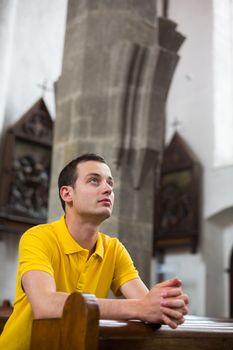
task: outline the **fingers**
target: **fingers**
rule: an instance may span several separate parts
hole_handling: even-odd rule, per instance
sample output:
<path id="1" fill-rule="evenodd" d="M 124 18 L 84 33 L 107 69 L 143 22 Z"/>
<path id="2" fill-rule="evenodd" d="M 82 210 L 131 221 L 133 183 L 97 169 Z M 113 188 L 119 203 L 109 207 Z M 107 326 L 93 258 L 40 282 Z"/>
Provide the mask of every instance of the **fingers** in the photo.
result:
<path id="1" fill-rule="evenodd" d="M 171 328 L 174 329 L 176 329 L 179 325 L 183 324 L 185 320 L 183 319 L 185 318 L 181 318 L 178 320 L 172 319 L 165 314 L 163 314 L 162 317 L 162 321 Z"/>
<path id="2" fill-rule="evenodd" d="M 187 307 L 185 306 L 183 309 L 183 315 L 187 315 L 189 311 Z"/>
<path id="3" fill-rule="evenodd" d="M 164 289 L 166 290 L 162 291 L 161 296 L 165 298 L 174 297 L 172 298 L 177 297 L 178 297 L 182 295 L 182 291 L 181 288 L 172 288 L 170 289 Z"/>
<path id="4" fill-rule="evenodd" d="M 187 306 L 189 303 L 189 298 L 187 294 L 182 294 L 181 297 L 184 301 Z"/>
<path id="5" fill-rule="evenodd" d="M 189 299 L 187 295 L 183 293 L 182 288 L 182 281 L 176 277 L 161 283 L 155 285 L 147 295 L 145 299 L 152 307 L 153 304 L 153 309 L 156 310 L 156 315 L 152 314 L 155 312 L 150 312 L 150 315 L 144 318 L 149 322 L 155 322 L 159 316 L 159 319 L 173 329 L 175 329 L 185 321 L 184 316 L 188 313 L 188 309 Z"/>
<path id="6" fill-rule="evenodd" d="M 160 304 L 160 305 L 164 307 L 175 308 L 184 308 L 185 306 L 185 302 L 181 299 L 163 299 Z"/>
<path id="7" fill-rule="evenodd" d="M 169 289 L 162 292 L 161 295 L 164 299 L 174 298 L 178 300 L 182 300 L 186 306 L 187 305 L 189 304 L 189 298 L 187 294 L 183 294 L 182 290 L 179 288 L 172 288 L 174 289 Z"/>
<path id="8" fill-rule="evenodd" d="M 180 325 L 184 323 L 185 322 L 185 318 L 184 317 L 181 319 L 176 321 L 177 325 Z"/>
<path id="9" fill-rule="evenodd" d="M 164 314 L 170 318 L 171 319 L 175 320 L 179 320 L 183 319 L 183 312 L 182 314 L 181 310 L 174 309 L 161 306 L 160 308 L 163 314 Z"/>
<path id="10" fill-rule="evenodd" d="M 186 303 L 185 300 L 181 299 L 163 299 L 160 304 L 162 308 L 163 307 L 173 309 L 174 309 L 179 312 L 183 315 L 187 315 L 188 313 L 188 308 Z"/>
<path id="11" fill-rule="evenodd" d="M 185 321 L 183 314 L 184 316 L 184 310 L 178 309 L 180 310 L 176 310 L 164 307 L 161 307 L 162 317 L 161 317 L 164 323 L 168 325 L 170 328 L 175 329 L 180 325 L 184 323 Z"/>
<path id="12" fill-rule="evenodd" d="M 162 288 L 165 287 L 180 287 L 182 284 L 182 282 L 178 277 L 174 277 L 174 278 L 167 280 L 163 282 L 157 284 L 157 286 Z"/>
<path id="13" fill-rule="evenodd" d="M 163 314 L 162 317 L 162 321 L 171 328 L 174 329 L 176 329 L 178 325 L 177 324 L 176 322 L 171 320 L 170 318 Z"/>

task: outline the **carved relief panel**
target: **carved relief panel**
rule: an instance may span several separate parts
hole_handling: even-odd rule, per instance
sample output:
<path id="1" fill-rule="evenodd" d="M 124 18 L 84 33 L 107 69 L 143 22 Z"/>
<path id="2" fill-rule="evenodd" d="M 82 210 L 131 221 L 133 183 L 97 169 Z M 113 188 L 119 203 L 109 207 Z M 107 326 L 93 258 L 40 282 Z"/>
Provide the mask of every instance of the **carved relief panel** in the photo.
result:
<path id="1" fill-rule="evenodd" d="M 46 221 L 47 215 L 48 197 L 50 173 L 51 157 L 53 122 L 42 99 L 41 99 L 15 124 L 8 129 L 5 138 L 5 147 L 4 151 L 1 178 L 0 207 L 0 230 L 21 232 L 33 225 Z"/>
<path id="2" fill-rule="evenodd" d="M 160 184 L 159 188 L 156 194 L 155 203 L 155 231 L 154 236 L 155 250 L 163 250 L 169 248 L 184 247 L 186 246 L 191 248 L 192 252 L 195 252 L 197 248 L 198 238 L 200 231 L 201 192 L 201 168 L 200 164 L 194 155 L 179 134 L 175 133 L 174 137 L 168 147 L 165 149 L 161 171 Z"/>

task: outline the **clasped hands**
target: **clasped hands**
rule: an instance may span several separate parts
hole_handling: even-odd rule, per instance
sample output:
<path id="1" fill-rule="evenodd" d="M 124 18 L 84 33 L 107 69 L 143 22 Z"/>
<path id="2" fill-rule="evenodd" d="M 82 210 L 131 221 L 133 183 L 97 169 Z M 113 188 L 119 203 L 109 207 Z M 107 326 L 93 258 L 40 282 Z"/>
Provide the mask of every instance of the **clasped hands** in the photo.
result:
<path id="1" fill-rule="evenodd" d="M 156 284 L 141 301 L 142 311 L 142 315 L 141 319 L 147 322 L 154 323 L 162 323 L 167 325 L 173 329 L 175 329 L 185 321 L 184 317 L 188 312 L 188 307 L 189 299 L 187 295 L 183 293 L 182 288 L 182 281 L 176 277 L 161 283 Z"/>

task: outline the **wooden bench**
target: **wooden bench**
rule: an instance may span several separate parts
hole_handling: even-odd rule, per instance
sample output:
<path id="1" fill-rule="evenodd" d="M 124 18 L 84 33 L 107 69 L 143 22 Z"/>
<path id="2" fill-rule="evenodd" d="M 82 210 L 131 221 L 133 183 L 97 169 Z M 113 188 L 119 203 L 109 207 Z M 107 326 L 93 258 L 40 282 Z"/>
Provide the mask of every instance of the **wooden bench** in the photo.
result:
<path id="1" fill-rule="evenodd" d="M 9 300 L 4 300 L 2 303 L 1 307 L 0 305 L 0 335 L 8 318 L 12 312 L 13 308 L 12 307 Z"/>
<path id="2" fill-rule="evenodd" d="M 94 296 L 75 293 L 69 296 L 64 307 L 63 316 L 58 319 L 34 320 L 32 329 L 31 350 L 39 350 L 37 349 L 50 350 L 122 350 L 180 350 L 184 349 L 193 350 L 233 350 L 233 320 L 201 317 L 189 316 L 185 324 L 172 331 L 168 326 L 161 326 L 157 324 L 148 324 L 138 321 L 112 321 L 99 320 L 99 311 Z"/>

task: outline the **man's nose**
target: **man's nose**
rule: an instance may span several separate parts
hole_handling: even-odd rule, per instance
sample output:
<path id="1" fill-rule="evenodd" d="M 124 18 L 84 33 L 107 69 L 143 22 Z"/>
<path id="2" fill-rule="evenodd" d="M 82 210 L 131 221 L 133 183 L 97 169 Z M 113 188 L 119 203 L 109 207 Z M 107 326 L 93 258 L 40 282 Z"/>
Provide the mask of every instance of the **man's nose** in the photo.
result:
<path id="1" fill-rule="evenodd" d="M 103 188 L 104 192 L 105 193 L 111 194 L 113 191 L 113 189 L 111 185 L 107 182 L 105 182 L 104 185 L 104 190 Z"/>

